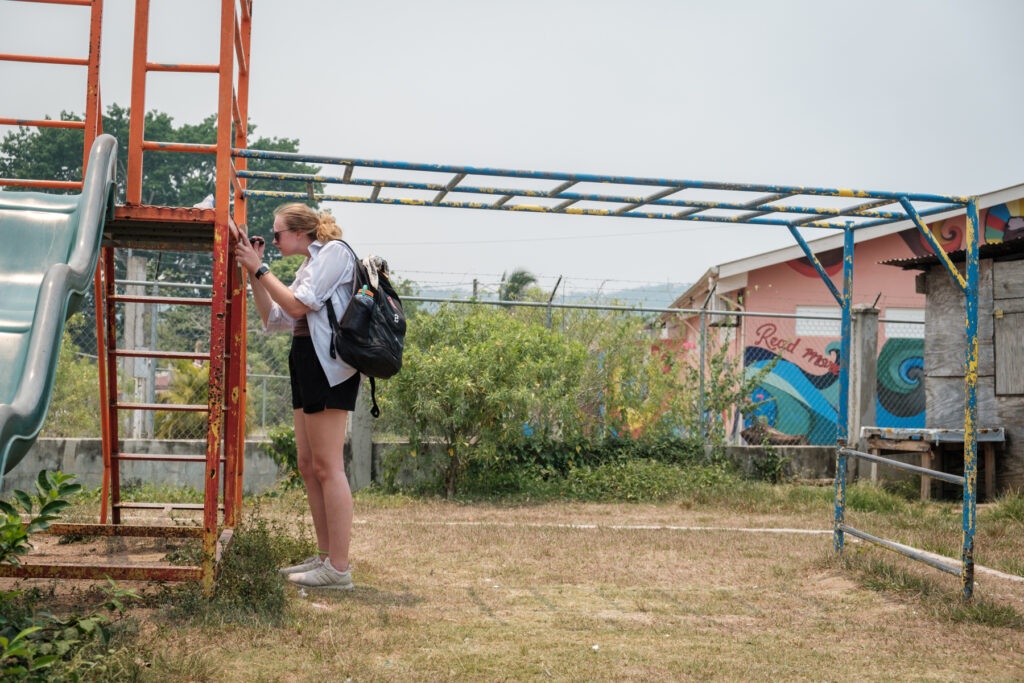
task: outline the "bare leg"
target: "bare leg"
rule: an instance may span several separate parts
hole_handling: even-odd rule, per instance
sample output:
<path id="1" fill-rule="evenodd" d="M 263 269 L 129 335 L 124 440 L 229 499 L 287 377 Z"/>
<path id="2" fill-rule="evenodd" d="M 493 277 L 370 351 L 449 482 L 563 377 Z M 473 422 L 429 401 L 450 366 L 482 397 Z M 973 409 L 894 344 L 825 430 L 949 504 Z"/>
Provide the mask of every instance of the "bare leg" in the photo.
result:
<path id="1" fill-rule="evenodd" d="M 326 518 L 323 497 L 320 484 L 315 475 L 311 448 L 308 440 L 305 418 L 309 417 L 300 409 L 293 410 L 298 467 L 306 489 L 308 502 L 313 520 L 318 550 L 322 558 L 329 550 L 329 545 Z"/>
<path id="2" fill-rule="evenodd" d="M 306 437 L 311 451 L 313 476 L 318 486 L 317 493 L 324 515 L 331 565 L 339 571 L 345 571 L 349 565 L 348 559 L 353 513 L 353 504 L 351 492 L 344 470 L 344 448 L 348 411 L 328 409 L 317 413 L 303 415 Z M 311 493 L 310 498 L 311 510 L 313 503 L 313 497 Z M 308 491 L 313 488 L 307 484 Z"/>

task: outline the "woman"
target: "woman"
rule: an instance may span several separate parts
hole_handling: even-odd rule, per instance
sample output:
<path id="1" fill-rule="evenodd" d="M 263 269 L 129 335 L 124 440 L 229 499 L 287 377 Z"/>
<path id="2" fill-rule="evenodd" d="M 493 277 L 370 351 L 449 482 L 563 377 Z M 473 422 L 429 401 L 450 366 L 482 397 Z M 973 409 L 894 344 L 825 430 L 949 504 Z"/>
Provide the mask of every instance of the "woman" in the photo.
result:
<path id="1" fill-rule="evenodd" d="M 289 287 L 276 278 L 262 262 L 264 248 L 258 239 L 253 245 L 243 233 L 234 247 L 237 262 L 249 272 L 253 294 L 265 331 L 291 331 L 293 336 L 289 360 L 295 433 L 299 469 L 305 485 L 317 539 L 319 554 L 280 572 L 291 582 L 305 587 L 347 590 L 353 588 L 348 558 L 353 511 L 352 497 L 345 473 L 343 452 L 348 414 L 354 409 L 361 375 L 339 358 L 332 358 L 329 352 L 331 331 L 324 302 L 330 297 L 335 311 L 343 312 L 351 297 L 351 284 L 355 270 L 353 255 L 339 242 L 341 231 L 330 214 L 318 212 L 301 203 L 289 203 L 274 210 L 274 241 L 283 256 L 299 254 L 306 256 Z"/>

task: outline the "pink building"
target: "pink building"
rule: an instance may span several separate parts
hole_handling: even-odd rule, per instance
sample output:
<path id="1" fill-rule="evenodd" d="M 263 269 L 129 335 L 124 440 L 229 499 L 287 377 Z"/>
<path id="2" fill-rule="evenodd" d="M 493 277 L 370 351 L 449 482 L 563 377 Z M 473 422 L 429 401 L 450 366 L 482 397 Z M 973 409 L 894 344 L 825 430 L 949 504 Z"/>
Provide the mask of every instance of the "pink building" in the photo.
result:
<path id="1" fill-rule="evenodd" d="M 748 374 L 773 365 L 753 395 L 760 408 L 741 425 L 737 419 L 732 429 L 736 432 L 756 421 L 803 441 L 818 444 L 835 443 L 838 395 L 840 307 L 796 243 L 789 247 L 714 266 L 671 305 L 676 308 L 701 309 L 707 300 L 709 344 L 728 345 L 734 357 L 741 360 Z M 874 304 L 880 310 L 877 421 L 880 426 L 925 427 L 925 401 L 923 379 L 925 297 L 915 285 L 915 273 L 881 265 L 883 261 L 932 253 L 910 221 L 860 230 L 855 233 L 853 304 Z M 979 196 L 981 242 L 998 242 L 1024 236 L 1024 184 Z M 682 352 L 700 344 L 700 317 L 665 316 L 664 338 Z M 808 243 L 837 288 L 842 289 L 842 234 L 837 234 Z M 966 220 L 962 211 L 939 215 L 928 225 L 946 252 L 962 248 Z M 727 316 L 714 311 L 739 311 L 793 315 L 797 318 Z"/>

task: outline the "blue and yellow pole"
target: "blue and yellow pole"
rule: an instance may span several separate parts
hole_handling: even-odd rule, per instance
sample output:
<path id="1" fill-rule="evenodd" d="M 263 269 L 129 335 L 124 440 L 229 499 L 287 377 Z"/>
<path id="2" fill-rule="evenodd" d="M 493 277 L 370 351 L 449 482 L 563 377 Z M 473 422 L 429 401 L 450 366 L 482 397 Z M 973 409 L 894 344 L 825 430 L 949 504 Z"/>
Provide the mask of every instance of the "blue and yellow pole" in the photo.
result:
<path id="1" fill-rule="evenodd" d="M 976 519 L 977 431 L 978 331 L 978 291 L 979 273 L 978 234 L 979 218 L 976 198 L 971 197 L 968 202 L 966 212 L 966 288 L 965 292 L 966 308 L 965 388 L 964 488 L 962 556 L 962 594 L 965 601 L 973 597 L 974 551 L 974 542 Z"/>
<path id="2" fill-rule="evenodd" d="M 847 459 L 842 450 L 848 446 L 849 434 L 849 408 L 848 404 L 849 388 L 849 374 L 852 324 L 851 309 L 853 280 L 854 234 L 853 225 L 848 225 L 844 233 L 842 312 L 838 412 L 835 484 L 834 552 L 839 553 L 843 551 L 844 537 L 842 527 L 844 523 L 847 470 Z"/>

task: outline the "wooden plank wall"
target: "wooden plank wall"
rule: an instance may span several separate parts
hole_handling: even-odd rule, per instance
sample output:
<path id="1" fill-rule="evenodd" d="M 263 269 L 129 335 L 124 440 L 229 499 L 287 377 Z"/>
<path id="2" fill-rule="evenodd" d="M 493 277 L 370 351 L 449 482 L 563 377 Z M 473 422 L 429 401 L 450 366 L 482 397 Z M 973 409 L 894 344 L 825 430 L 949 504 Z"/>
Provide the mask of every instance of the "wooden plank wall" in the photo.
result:
<path id="1" fill-rule="evenodd" d="M 997 395 L 997 365 L 995 344 L 1006 336 L 1021 338 L 1024 332 L 1018 325 L 1024 323 L 1024 260 L 1000 262 L 981 260 L 979 275 L 979 360 L 978 405 L 979 427 L 1004 427 L 1008 441 L 997 454 L 997 491 L 1024 489 L 1024 394 L 1004 394 L 1005 380 L 1000 381 Z M 964 347 L 966 339 L 964 297 L 941 265 L 935 265 L 927 273 L 925 356 L 926 426 L 933 428 L 964 428 Z M 1008 348 L 1000 347 L 1000 366 L 1011 380 L 1024 366 L 1024 354 L 1014 356 L 1012 367 L 1004 357 L 1015 349 L 1011 343 Z M 994 318 L 995 310 L 1003 310 L 1003 318 Z"/>

